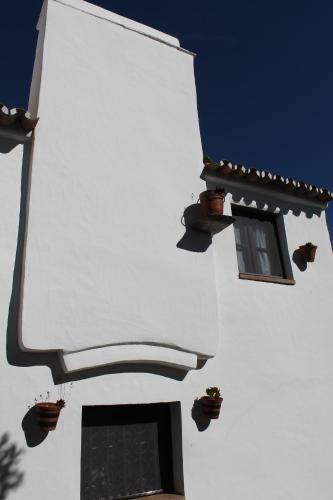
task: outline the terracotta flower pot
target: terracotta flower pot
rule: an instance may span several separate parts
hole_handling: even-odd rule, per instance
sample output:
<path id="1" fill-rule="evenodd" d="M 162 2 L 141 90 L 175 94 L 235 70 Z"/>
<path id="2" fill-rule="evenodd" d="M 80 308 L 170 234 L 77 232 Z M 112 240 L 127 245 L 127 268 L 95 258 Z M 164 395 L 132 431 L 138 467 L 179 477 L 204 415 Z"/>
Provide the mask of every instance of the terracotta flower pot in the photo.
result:
<path id="1" fill-rule="evenodd" d="M 39 425 L 42 430 L 47 431 L 51 431 L 55 429 L 58 421 L 59 416 L 61 409 L 65 406 L 65 402 L 62 400 L 60 400 L 55 403 L 53 402 L 46 402 L 36 403 L 35 407 L 37 414 L 37 420 Z"/>
<path id="2" fill-rule="evenodd" d="M 218 398 L 213 398 L 209 396 L 203 396 L 201 399 L 202 409 L 204 414 L 211 419 L 218 419 L 219 417 L 221 406 L 223 400 L 224 399 L 220 397 Z"/>
<path id="3" fill-rule="evenodd" d="M 200 207 L 202 215 L 206 217 L 209 215 L 223 215 L 224 205 L 224 193 L 222 189 L 217 189 L 215 190 L 208 190 L 200 193 L 199 197 L 200 203 Z"/>
<path id="4" fill-rule="evenodd" d="M 316 246 L 311 243 L 306 243 L 306 244 L 299 247 L 299 251 L 306 262 L 314 262 L 317 248 L 317 246 Z"/>

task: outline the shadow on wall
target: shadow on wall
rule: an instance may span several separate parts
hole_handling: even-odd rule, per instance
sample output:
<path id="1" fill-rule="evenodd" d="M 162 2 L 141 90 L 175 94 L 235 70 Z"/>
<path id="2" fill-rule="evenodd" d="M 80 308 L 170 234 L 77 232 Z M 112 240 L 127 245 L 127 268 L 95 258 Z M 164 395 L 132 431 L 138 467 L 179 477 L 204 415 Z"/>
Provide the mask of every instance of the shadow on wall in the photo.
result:
<path id="1" fill-rule="evenodd" d="M 243 189 L 238 186 L 232 186 L 223 184 L 223 180 L 217 178 L 216 182 L 209 180 L 206 183 L 207 189 L 215 189 L 217 185 L 222 184 L 226 195 L 231 194 L 233 203 L 241 203 L 248 207 L 255 203 L 258 210 L 266 210 L 273 213 L 278 210 L 281 214 L 285 215 L 291 212 L 297 217 L 303 212 L 307 218 L 312 218 L 314 215 L 320 217 L 321 213 L 324 209 L 320 204 L 311 206 L 303 202 L 301 198 L 296 202 L 279 198 L 278 193 L 273 190 L 265 193 L 259 192 L 257 189 L 246 184 Z M 181 220 L 182 224 L 186 229 L 185 233 L 175 246 L 180 249 L 195 252 L 205 252 L 212 242 L 212 236 L 208 233 L 198 231 L 191 229 L 191 224 L 200 217 L 200 209 L 198 204 L 192 204 L 186 208 Z M 296 255 L 295 263 L 303 272 L 304 263 L 302 264 Z M 201 176 L 203 179 L 203 172 Z"/>
<path id="2" fill-rule="evenodd" d="M 25 434 L 26 443 L 28 447 L 33 447 L 37 446 L 44 441 L 48 434 L 48 432 L 44 431 L 40 428 L 38 424 L 36 412 L 36 408 L 32 406 L 25 415 L 22 421 L 22 428 Z"/>
<path id="3" fill-rule="evenodd" d="M 293 254 L 292 261 L 293 259 L 293 261 L 301 272 L 304 272 L 307 268 L 307 263 L 302 256 L 299 250 L 300 249 L 296 249 Z"/>
<path id="4" fill-rule="evenodd" d="M 206 181 L 207 189 L 215 188 L 217 183 L 218 186 L 223 185 L 224 190 L 226 195 L 230 194 L 232 198 L 232 203 L 242 204 L 243 206 L 252 207 L 254 202 L 257 209 L 266 211 L 277 214 L 286 215 L 290 212 L 297 217 L 303 212 L 307 218 L 311 218 L 315 216 L 320 217 L 325 208 L 325 203 L 316 205 L 313 201 L 313 205 L 305 203 L 301 197 L 294 201 L 290 196 L 290 199 L 279 198 L 279 193 L 273 190 L 263 192 L 259 192 L 259 188 L 247 184 L 242 187 L 223 184 L 222 180 L 217 179 L 216 184 L 211 180 Z M 283 217 L 281 217 L 276 220 L 280 237 L 280 241 L 281 249 L 286 270 L 288 276 L 293 276 L 290 260 L 291 253 L 293 261 L 301 272 L 307 270 L 307 265 L 300 253 L 298 249 L 293 249 L 289 252 Z M 300 244 L 304 242 L 300 241 Z"/>
<path id="5" fill-rule="evenodd" d="M 299 201 L 295 202 L 279 198 L 277 193 L 273 190 L 262 193 L 253 188 L 253 190 L 249 189 L 249 185 L 247 183 L 242 190 L 242 188 L 228 185 L 223 185 L 226 195 L 231 194 L 233 203 L 243 203 L 247 206 L 251 206 L 254 201 L 256 203 L 256 207 L 260 210 L 266 210 L 270 212 L 275 212 L 278 208 L 281 214 L 286 215 L 290 212 L 292 212 L 294 216 L 298 216 L 302 213 L 304 213 L 308 219 L 318 215 L 319 218 L 325 206 L 321 207 L 319 203 L 318 206 L 311 206 L 304 203 L 301 198 L 298 198 Z M 207 181 L 207 189 L 215 188 L 215 184 L 211 181 Z M 217 182 L 220 186 L 221 181 L 217 180 Z"/>
<path id="6" fill-rule="evenodd" d="M 10 492 L 17 489 L 21 484 L 23 482 L 24 474 L 19 468 L 20 457 L 21 457 L 23 451 L 19 449 L 16 444 L 11 441 L 8 433 L 4 433 L 0 438 L 0 500 L 5 500 Z"/>
<path id="7" fill-rule="evenodd" d="M 207 429 L 210 424 L 210 418 L 208 418 L 203 412 L 201 399 L 196 399 L 193 404 L 191 412 L 192 418 L 195 421 L 198 431 L 201 432 Z"/>
<path id="8" fill-rule="evenodd" d="M 12 139 L 6 138 L 0 138 L 0 153 L 5 154 L 9 153 L 12 150 L 19 144 L 18 142 Z"/>
<path id="9" fill-rule="evenodd" d="M 7 330 L 7 359 L 10 364 L 16 366 L 49 366 L 54 374 L 61 374 L 61 368 L 57 352 L 35 353 L 22 351 L 21 346 L 21 339 L 19 323 L 21 295 L 21 284 L 23 277 L 25 242 L 27 211 L 30 189 L 30 161 L 31 143 L 24 144 L 21 180 L 21 196 L 18 235 L 13 277 L 12 291 L 11 296 L 8 315 Z"/>
<path id="10" fill-rule="evenodd" d="M 108 365 L 95 368 L 71 372 L 72 373 L 62 373 L 55 381 L 57 384 L 81 380 L 109 374 L 130 373 L 146 373 L 172 379 L 178 381 L 182 381 L 186 376 L 188 372 L 186 371 L 169 366 L 157 365 L 145 363 L 121 363 L 123 364 Z"/>
<path id="11" fill-rule="evenodd" d="M 206 251 L 212 242 L 212 238 L 209 233 L 200 231 L 194 230 L 189 226 L 199 218 L 201 214 L 200 209 L 198 204 L 192 204 L 186 208 L 184 212 L 181 220 L 182 224 L 186 229 L 185 233 L 179 241 L 176 246 L 180 249 L 189 251 L 194 252 L 198 252 L 202 253 Z"/>

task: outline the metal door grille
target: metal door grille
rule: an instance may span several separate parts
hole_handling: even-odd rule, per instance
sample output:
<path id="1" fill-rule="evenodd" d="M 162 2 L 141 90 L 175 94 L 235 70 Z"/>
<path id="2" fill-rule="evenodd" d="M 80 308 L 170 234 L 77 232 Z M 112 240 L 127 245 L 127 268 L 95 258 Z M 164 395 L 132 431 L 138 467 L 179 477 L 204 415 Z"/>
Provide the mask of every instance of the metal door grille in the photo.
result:
<path id="1" fill-rule="evenodd" d="M 139 497 L 170 490 L 172 483 L 172 457 L 170 427 L 170 413 L 169 404 L 139 405 L 103 406 L 83 407 L 82 430 L 81 466 L 81 500 L 121 500 Z"/>

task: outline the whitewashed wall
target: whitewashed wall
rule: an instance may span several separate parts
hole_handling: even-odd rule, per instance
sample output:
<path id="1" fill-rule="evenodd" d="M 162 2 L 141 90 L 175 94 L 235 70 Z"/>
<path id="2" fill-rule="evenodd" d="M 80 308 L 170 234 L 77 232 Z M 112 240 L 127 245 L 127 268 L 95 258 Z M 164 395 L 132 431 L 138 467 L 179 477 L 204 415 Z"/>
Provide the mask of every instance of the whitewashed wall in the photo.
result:
<path id="1" fill-rule="evenodd" d="M 118 318 L 131 319 L 133 330 L 152 314 L 142 301 L 154 299 L 154 325 L 163 321 L 178 326 L 179 339 L 165 338 L 165 345 L 178 348 L 184 340 L 187 348 L 200 353 L 207 343 L 207 354 L 218 353 L 200 369 L 189 371 L 183 380 L 152 373 L 93 372 L 66 377 L 75 380 L 70 400 L 60 417 L 58 428 L 36 447 L 26 445 L 24 416 L 35 398 L 49 390 L 55 399 L 58 390 L 48 367 L 32 365 L 50 365 L 58 382 L 56 353 L 19 352 L 20 331 L 11 316 L 7 334 L 7 320 L 11 294 L 19 222 L 23 145 L 0 142 L 0 203 L 2 219 L 0 226 L 0 325 L 1 329 L 0 396 L 0 436 L 9 431 L 11 441 L 24 451 L 18 467 L 25 474 L 23 483 L 9 494 L 9 499 L 22 500 L 27 498 L 77 500 L 80 496 L 81 405 L 181 401 L 182 415 L 184 482 L 187 500 L 278 500 L 330 500 L 332 492 L 333 406 L 331 399 L 333 379 L 331 322 L 332 254 L 324 214 L 310 216 L 315 208 L 281 199 L 270 200 L 276 211 L 283 210 L 290 257 L 298 246 L 310 240 L 318 244 L 317 259 L 302 273 L 291 260 L 296 286 L 288 286 L 239 280 L 233 230 L 232 226 L 216 236 L 206 252 L 194 253 L 175 247 L 184 232 L 180 222 L 181 213 L 206 186 L 199 178 L 201 167 L 201 148 L 198 130 L 191 55 L 101 19 L 113 15 L 80 1 L 69 2 L 91 13 L 81 12 L 51 0 L 48 7 L 43 61 L 38 112 L 40 116 L 33 155 L 28 220 L 22 331 L 25 348 L 74 350 L 85 347 L 89 332 L 81 336 L 81 326 L 96 327 L 96 346 L 104 342 L 103 319 L 119 311 Z M 221 418 L 200 433 L 191 415 L 192 403 L 211 385 L 221 386 L 224 398 Z M 109 294 L 110 262 L 117 274 L 118 309 L 108 294 L 108 302 L 90 304 L 93 293 Z M 104 61 L 134 70 L 129 81 L 120 81 L 121 73 L 103 68 Z M 133 68 L 134 60 L 141 65 L 149 54 L 155 62 L 153 70 Z M 134 92 L 126 110 L 120 104 L 119 85 L 124 95 Z M 64 296 L 70 295 L 69 305 L 56 296 L 55 282 Z M 124 276 L 134 284 L 135 290 L 121 289 Z M 181 123 L 173 105 L 175 98 L 184 115 Z M 127 203 L 134 198 L 137 206 L 129 215 Z M 100 221 L 100 240 L 96 240 L 95 221 Z M 230 213 L 231 194 L 227 197 L 226 212 Z M 148 217 L 138 224 L 138 217 L 145 211 Z M 147 94 L 140 86 L 143 82 L 151 87 Z M 73 333 L 74 320 L 78 322 L 78 335 Z M 252 192 L 253 204 L 262 196 Z M 158 285 L 158 296 L 148 291 Z M 161 87 L 166 94 L 164 102 L 159 94 Z M 216 330 L 216 301 L 219 321 Z M 175 64 L 177 71 L 167 78 Z M 173 300 L 182 300 L 179 309 Z M 99 266 L 98 280 L 93 272 Z M 142 131 L 148 139 L 142 142 Z M 118 226 L 115 213 L 120 213 Z"/>
<path id="2" fill-rule="evenodd" d="M 95 15 L 83 11 L 85 2 L 73 2 L 74 8 L 52 0 L 44 14 L 46 25 L 38 113 L 41 118 L 36 132 L 32 169 L 22 310 L 22 342 L 26 349 L 59 349 L 72 352 L 118 344 L 143 343 L 155 346 L 156 354 L 168 362 L 172 355 L 165 348 L 209 357 L 215 354 L 218 340 L 216 290 L 210 250 L 203 255 L 189 254 L 176 247 L 185 230 L 180 223 L 184 207 L 192 202 L 202 184 L 198 177 L 189 173 L 200 166 L 202 154 L 198 123 L 192 55 L 180 49 L 176 40 L 161 34 L 159 39 L 108 20 L 102 9 L 94 9 Z M 106 363 L 114 358 L 102 349 L 93 362 Z M 146 348 L 142 353 L 142 359 L 154 359 L 154 353 Z M 196 367 L 196 356 L 185 356 L 184 362 Z M 122 349 L 116 359 L 127 358 Z M 139 351 L 128 355 L 141 359 Z M 45 312 L 36 315 L 36 308 Z"/>

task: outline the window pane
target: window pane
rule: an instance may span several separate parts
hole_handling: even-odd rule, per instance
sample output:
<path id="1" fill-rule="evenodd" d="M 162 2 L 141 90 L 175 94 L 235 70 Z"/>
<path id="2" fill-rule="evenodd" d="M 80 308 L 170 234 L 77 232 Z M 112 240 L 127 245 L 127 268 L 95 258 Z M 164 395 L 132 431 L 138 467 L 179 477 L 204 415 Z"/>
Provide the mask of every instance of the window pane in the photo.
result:
<path id="1" fill-rule="evenodd" d="M 239 272 L 247 272 L 256 273 L 255 263 L 253 257 L 251 250 L 251 236 L 249 233 L 248 221 L 247 218 L 239 217 L 236 222 L 234 226 L 236 241 L 236 246 Z"/>
<path id="2" fill-rule="evenodd" d="M 235 231 L 236 247 L 238 263 L 239 271 L 241 272 L 245 272 L 246 267 L 245 266 L 245 259 L 243 255 L 244 249 L 244 248 L 241 243 L 241 241 L 240 228 L 235 225 Z"/>
<path id="3" fill-rule="evenodd" d="M 268 218 L 260 214 L 256 217 L 252 212 L 247 215 L 243 212 L 237 210 L 234 214 L 236 221 L 234 225 L 239 271 L 255 274 L 284 277 L 283 271 L 274 219 Z"/>

